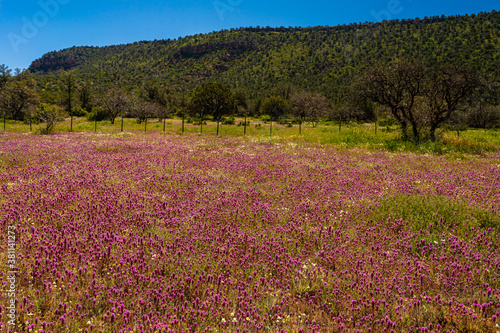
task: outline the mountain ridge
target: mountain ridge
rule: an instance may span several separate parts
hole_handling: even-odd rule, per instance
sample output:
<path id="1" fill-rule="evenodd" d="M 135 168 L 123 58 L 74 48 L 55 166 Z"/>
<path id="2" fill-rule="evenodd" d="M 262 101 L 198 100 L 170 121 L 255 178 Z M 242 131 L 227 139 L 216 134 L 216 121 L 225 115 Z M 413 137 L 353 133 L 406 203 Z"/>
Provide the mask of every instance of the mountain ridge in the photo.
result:
<path id="1" fill-rule="evenodd" d="M 498 79 L 500 58 L 500 12 L 495 10 L 472 15 L 436 16 L 424 18 L 346 24 L 334 26 L 296 27 L 253 27 L 229 29 L 173 39 L 142 41 L 126 44 L 103 46 L 80 46 L 47 53 L 32 63 L 29 69 L 38 77 L 48 81 L 52 80 L 59 70 L 74 70 L 79 77 L 96 83 L 101 86 L 119 85 L 134 90 L 146 80 L 158 80 L 175 91 L 186 91 L 206 81 L 216 81 L 224 83 L 233 88 L 242 87 L 254 94 L 263 93 L 279 85 L 288 84 L 301 89 L 318 91 L 335 100 L 341 98 L 354 78 L 374 63 L 389 63 L 399 58 L 417 59 L 426 63 L 463 63 Z"/>

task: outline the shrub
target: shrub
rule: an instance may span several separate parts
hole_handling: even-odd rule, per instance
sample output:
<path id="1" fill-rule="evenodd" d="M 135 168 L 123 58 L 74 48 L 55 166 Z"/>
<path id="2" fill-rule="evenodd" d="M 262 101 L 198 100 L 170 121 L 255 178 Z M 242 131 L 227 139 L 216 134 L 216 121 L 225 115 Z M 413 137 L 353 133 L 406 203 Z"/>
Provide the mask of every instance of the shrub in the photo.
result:
<path id="1" fill-rule="evenodd" d="M 262 121 L 266 123 L 271 121 L 271 116 L 266 114 L 264 116 L 263 114 L 260 118 Z"/>
<path id="2" fill-rule="evenodd" d="M 235 123 L 235 118 L 233 117 L 230 117 L 226 118 L 222 118 L 222 124 L 227 125 L 234 125 Z"/>
<path id="3" fill-rule="evenodd" d="M 240 121 L 237 126 L 245 126 L 245 122 L 244 121 Z M 250 126 L 250 122 L 248 120 L 246 123 L 246 126 Z"/>
<path id="4" fill-rule="evenodd" d="M 108 119 L 108 115 L 107 110 L 104 109 L 104 108 L 96 106 L 93 106 L 91 112 L 86 113 L 86 116 L 89 121 L 96 121 L 96 115 L 97 117 L 97 121 L 109 120 Z"/>
<path id="5" fill-rule="evenodd" d="M 40 132 L 42 134 L 48 134 L 52 133 L 54 128 L 58 121 L 60 121 L 64 119 L 62 110 L 57 106 L 43 103 L 39 105 L 39 106 L 36 112 L 36 116 L 41 122 L 46 124 L 45 128 L 41 129 Z"/>
<path id="6" fill-rule="evenodd" d="M 72 108 L 72 115 L 75 117 L 84 117 L 88 114 L 87 113 L 84 109 L 79 106 L 77 106 Z"/>

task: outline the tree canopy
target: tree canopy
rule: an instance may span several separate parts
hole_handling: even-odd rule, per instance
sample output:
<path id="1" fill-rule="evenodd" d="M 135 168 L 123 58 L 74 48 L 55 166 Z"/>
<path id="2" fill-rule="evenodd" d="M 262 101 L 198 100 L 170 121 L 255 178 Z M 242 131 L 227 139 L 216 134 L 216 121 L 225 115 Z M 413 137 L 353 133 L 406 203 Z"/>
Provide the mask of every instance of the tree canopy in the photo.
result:
<path id="1" fill-rule="evenodd" d="M 199 115 L 202 118 L 208 115 L 212 116 L 215 120 L 220 120 L 223 115 L 233 114 L 236 110 L 236 105 L 234 96 L 229 87 L 223 84 L 214 82 L 209 82 L 201 85 L 194 90 L 190 106 L 192 112 Z"/>
<path id="2" fill-rule="evenodd" d="M 466 101 L 475 91 L 482 84 L 478 73 L 464 66 L 430 66 L 426 67 L 419 63 L 398 62 L 390 66 L 376 66 L 364 74 L 353 86 L 354 94 L 388 108 L 392 116 L 401 126 L 403 137 L 408 138 L 407 127 L 411 126 L 413 138 L 418 144 L 422 129 L 429 128 L 430 139 L 436 141 L 435 132 L 440 125 L 449 120 L 452 116 L 461 106 L 465 106 Z"/>

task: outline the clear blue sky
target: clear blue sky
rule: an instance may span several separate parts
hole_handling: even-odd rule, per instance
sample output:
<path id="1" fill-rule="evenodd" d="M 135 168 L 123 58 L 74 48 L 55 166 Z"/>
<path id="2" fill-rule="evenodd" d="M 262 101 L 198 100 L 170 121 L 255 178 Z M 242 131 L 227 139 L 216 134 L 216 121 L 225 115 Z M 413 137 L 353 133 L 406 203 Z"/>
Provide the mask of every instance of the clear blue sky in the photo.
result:
<path id="1" fill-rule="evenodd" d="M 345 1 L 327 0 L 278 1 L 246 0 L 188 0 L 168 1 L 132 0 L 0 0 L 0 64 L 5 64 L 12 68 L 27 68 L 33 60 L 50 51 L 63 49 L 68 47 L 90 45 L 99 46 L 128 43 L 141 40 L 166 39 L 239 27 L 258 26 L 306 26 L 327 25 L 331 26 L 347 23 L 431 16 L 444 14 L 449 15 L 476 13 L 500 9 L 500 2 L 496 0 L 454 0 L 353 0 Z"/>

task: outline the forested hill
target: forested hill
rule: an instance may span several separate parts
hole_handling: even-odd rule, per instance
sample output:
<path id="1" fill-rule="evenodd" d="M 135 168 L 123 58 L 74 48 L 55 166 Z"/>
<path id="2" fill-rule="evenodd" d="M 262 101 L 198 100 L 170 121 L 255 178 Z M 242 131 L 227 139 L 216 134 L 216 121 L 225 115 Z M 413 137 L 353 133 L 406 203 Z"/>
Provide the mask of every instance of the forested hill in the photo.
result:
<path id="1" fill-rule="evenodd" d="M 373 62 L 387 63 L 398 58 L 418 59 L 427 63 L 456 63 L 467 64 L 498 79 L 500 70 L 500 11 L 494 11 L 472 15 L 386 21 L 378 23 L 351 24 L 332 27 L 284 28 L 259 27 L 234 29 L 186 37 L 176 40 L 144 41 L 131 44 L 105 47 L 75 47 L 47 54 L 32 63 L 29 69 L 39 77 L 41 83 L 51 79 L 59 69 L 74 69 L 78 76 L 101 85 L 121 85 L 131 90 L 149 79 L 159 80 L 176 91 L 185 91 L 205 81 L 218 81 L 228 84 L 231 88 L 240 87 L 246 89 L 253 95 L 285 83 L 302 89 L 319 91 L 333 99 L 339 98 L 351 81 Z"/>

